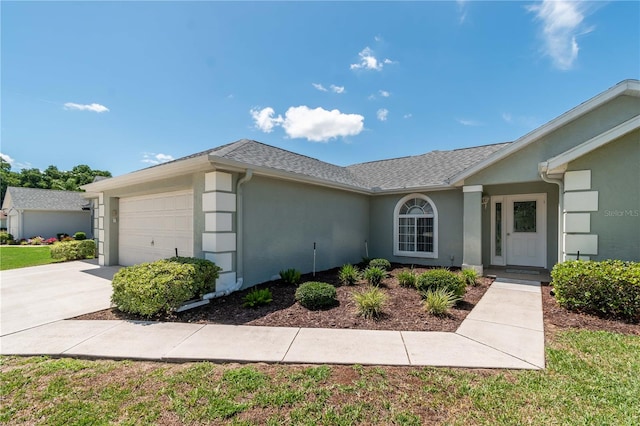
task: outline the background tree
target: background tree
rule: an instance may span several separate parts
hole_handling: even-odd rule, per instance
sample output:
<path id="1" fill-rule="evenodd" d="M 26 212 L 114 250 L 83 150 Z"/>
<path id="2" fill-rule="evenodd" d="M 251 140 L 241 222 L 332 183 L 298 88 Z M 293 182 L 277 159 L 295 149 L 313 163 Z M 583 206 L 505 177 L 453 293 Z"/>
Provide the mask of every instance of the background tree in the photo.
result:
<path id="1" fill-rule="evenodd" d="M 94 178 L 98 176 L 112 177 L 111 172 L 103 170 L 93 170 L 87 165 L 78 165 L 73 167 L 71 171 L 62 171 L 53 165 L 48 166 L 43 172 L 36 168 L 22 169 L 19 173 L 11 170 L 11 165 L 0 157 L 0 192 L 1 196 L 0 205 L 4 200 L 7 186 L 49 189 L 75 191 L 81 191 L 80 186 L 93 182 Z"/>

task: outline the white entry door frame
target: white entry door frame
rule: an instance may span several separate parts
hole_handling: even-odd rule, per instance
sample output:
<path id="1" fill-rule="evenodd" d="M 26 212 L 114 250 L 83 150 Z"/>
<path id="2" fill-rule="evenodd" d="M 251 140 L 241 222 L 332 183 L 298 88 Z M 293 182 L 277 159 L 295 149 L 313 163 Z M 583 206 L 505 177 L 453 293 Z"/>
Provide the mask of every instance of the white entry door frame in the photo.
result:
<path id="1" fill-rule="evenodd" d="M 497 196 L 491 196 L 491 260 L 493 265 L 503 265 L 526 266 L 547 268 L 547 193 L 537 193 L 535 194 L 520 194 Z"/>

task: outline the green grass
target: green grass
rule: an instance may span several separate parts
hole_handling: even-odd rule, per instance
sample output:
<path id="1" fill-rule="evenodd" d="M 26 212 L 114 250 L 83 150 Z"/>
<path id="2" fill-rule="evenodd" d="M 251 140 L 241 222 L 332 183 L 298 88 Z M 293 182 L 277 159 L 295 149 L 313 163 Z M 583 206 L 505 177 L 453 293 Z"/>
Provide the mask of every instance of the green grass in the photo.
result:
<path id="1" fill-rule="evenodd" d="M 640 425 L 637 397 L 640 393 L 640 337 L 593 331 L 564 331 L 553 337 L 547 349 L 548 369 L 541 371 L 476 370 L 433 368 L 342 366 L 311 366 L 254 364 L 249 365 L 200 363 L 168 364 L 145 362 L 6 357 L 0 359 L 0 423 L 15 424 L 81 425 L 86 424 L 146 424 L 317 425 L 385 424 L 406 425 L 439 424 L 462 425 L 472 424 L 501 425 L 527 424 L 598 425 Z"/>
<path id="2" fill-rule="evenodd" d="M 48 264 L 54 262 L 54 261 L 51 257 L 49 246 L 26 247 L 14 246 L 0 246 L 0 270 L 5 270 Z"/>

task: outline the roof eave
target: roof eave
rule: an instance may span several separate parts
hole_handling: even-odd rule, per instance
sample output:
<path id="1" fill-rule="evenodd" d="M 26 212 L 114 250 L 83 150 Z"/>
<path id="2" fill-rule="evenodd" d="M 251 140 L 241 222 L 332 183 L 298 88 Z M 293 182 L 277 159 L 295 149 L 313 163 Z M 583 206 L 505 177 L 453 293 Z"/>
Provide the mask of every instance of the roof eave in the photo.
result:
<path id="1" fill-rule="evenodd" d="M 433 185 L 410 187 L 399 188 L 383 189 L 373 189 L 372 195 L 376 196 L 381 195 L 391 195 L 413 193 L 441 191 L 446 190 L 457 189 L 453 186 L 448 184 L 433 184 Z"/>
<path id="2" fill-rule="evenodd" d="M 188 173 L 205 170 L 211 167 L 207 155 L 203 155 L 156 166 L 148 168 L 81 186 L 81 188 L 89 193 L 97 193 L 113 189 L 159 180 L 176 177 Z"/>
<path id="3" fill-rule="evenodd" d="M 584 115 L 617 97 L 625 95 L 640 97 L 640 81 L 636 80 L 624 80 L 613 87 L 599 94 L 532 131 L 515 141 L 510 145 L 498 151 L 482 161 L 458 174 L 453 176 L 450 180 L 451 184 L 455 186 L 459 186 L 463 184 L 465 179 L 521 149 L 572 121 Z"/>

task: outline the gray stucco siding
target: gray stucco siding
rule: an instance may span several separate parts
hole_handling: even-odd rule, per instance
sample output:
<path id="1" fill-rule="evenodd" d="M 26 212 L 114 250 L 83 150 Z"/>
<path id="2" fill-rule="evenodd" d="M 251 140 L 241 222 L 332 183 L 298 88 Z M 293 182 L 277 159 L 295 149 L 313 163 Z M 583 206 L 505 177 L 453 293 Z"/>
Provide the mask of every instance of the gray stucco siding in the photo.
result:
<path id="1" fill-rule="evenodd" d="M 36 236 L 40 236 L 44 238 L 56 237 L 57 233 L 65 233 L 69 235 L 73 235 L 77 232 L 85 232 L 88 238 L 92 238 L 91 214 L 90 211 L 58 211 L 54 212 L 40 211 L 25 211 L 22 216 L 23 224 L 23 234 L 21 238 L 30 238 Z"/>
<path id="2" fill-rule="evenodd" d="M 591 170 L 591 191 L 598 191 L 598 210 L 590 213 L 591 219 L 591 228 L 590 233 L 598 235 L 598 254 L 590 257 L 595 260 L 616 259 L 635 261 L 640 261 L 640 130 L 629 134 L 598 149 L 568 164 L 568 171 Z"/>
<path id="3" fill-rule="evenodd" d="M 368 239 L 369 225 L 369 200 L 367 196 L 316 186 L 258 176 L 254 176 L 243 188 L 243 231 L 244 288 L 269 280 L 282 269 L 295 268 L 305 273 L 311 272 L 313 265 L 313 245 L 315 241 L 317 250 L 316 265 L 318 271 L 340 266 L 345 263 L 359 262 L 364 253 L 364 242 Z"/>
<path id="4" fill-rule="evenodd" d="M 479 184 L 486 185 L 528 182 L 541 180 L 538 173 L 538 163 L 547 160 L 564 152 L 632 118 L 640 109 L 640 98 L 621 96 L 560 128 L 522 149 L 471 176 L 464 181 L 465 185 L 474 185 Z"/>
<path id="5" fill-rule="evenodd" d="M 461 189 L 421 193 L 431 198 L 438 212 L 438 258 L 425 258 L 398 256 L 394 256 L 394 211 L 397 204 L 401 199 L 410 193 L 394 195 L 375 196 L 371 198 L 370 215 L 370 229 L 369 252 L 370 258 L 378 257 L 385 258 L 393 262 L 435 266 L 461 266 L 463 251 L 463 195 Z"/>
<path id="6" fill-rule="evenodd" d="M 558 256 L 558 185 L 550 184 L 543 182 L 530 182 L 528 183 L 502 185 L 487 185 L 483 187 L 483 195 L 490 196 L 529 194 L 547 193 L 546 214 L 546 250 L 547 266 L 549 269 L 557 262 Z M 487 209 L 483 208 L 482 215 L 482 261 L 483 265 L 491 265 L 491 204 L 487 204 Z"/>

